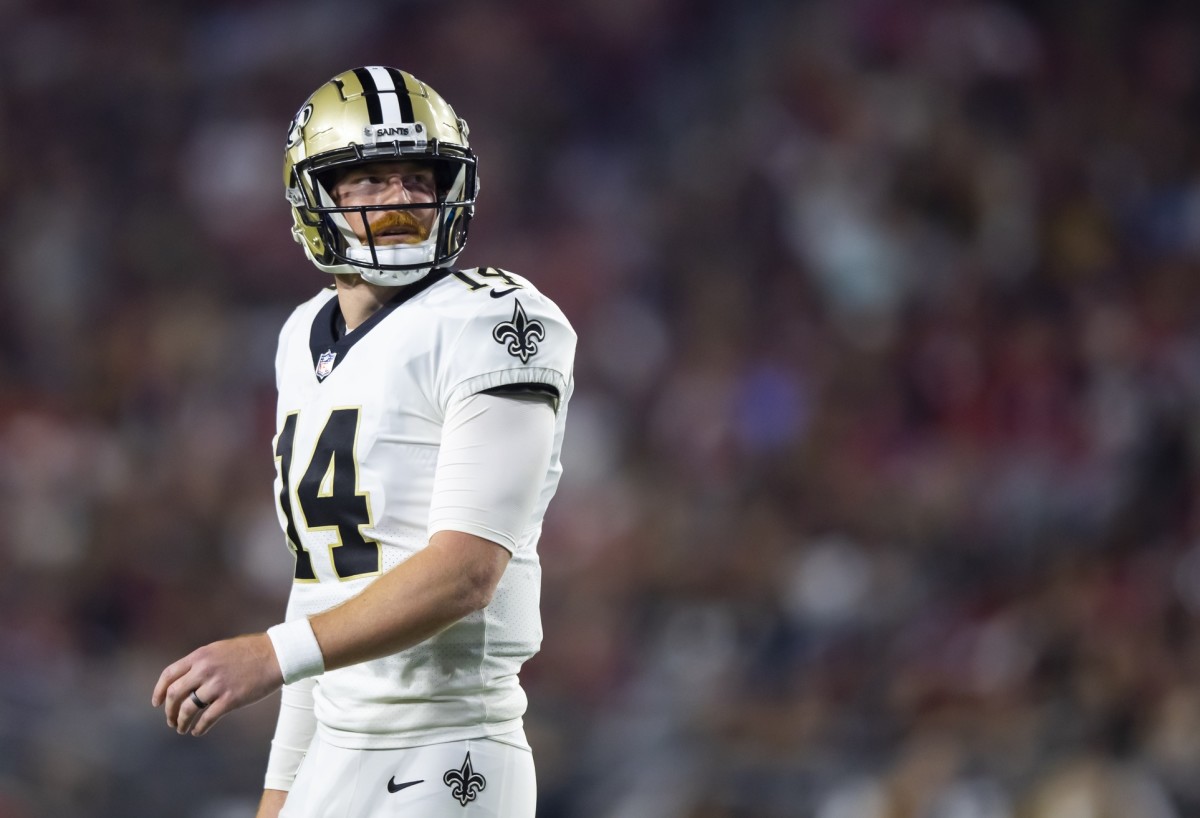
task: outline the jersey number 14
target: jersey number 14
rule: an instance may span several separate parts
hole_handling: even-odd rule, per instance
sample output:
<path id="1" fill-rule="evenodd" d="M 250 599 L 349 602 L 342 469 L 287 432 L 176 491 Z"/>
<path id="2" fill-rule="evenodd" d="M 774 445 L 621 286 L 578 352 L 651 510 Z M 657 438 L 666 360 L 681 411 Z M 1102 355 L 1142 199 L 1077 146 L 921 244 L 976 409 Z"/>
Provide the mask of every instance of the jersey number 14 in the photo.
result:
<path id="1" fill-rule="evenodd" d="M 297 526 L 296 510 L 307 531 L 335 531 L 338 539 L 330 547 L 332 565 L 338 577 L 344 580 L 378 573 L 380 569 L 380 544 L 364 536 L 363 529 L 371 525 L 369 495 L 359 490 L 358 467 L 355 449 L 359 419 L 359 408 L 343 408 L 332 411 L 318 439 L 311 459 L 293 494 L 290 479 L 298 412 L 287 415 L 276 441 L 275 453 L 282 484 L 278 500 L 286 522 L 286 539 L 296 555 L 295 580 L 300 581 L 316 581 L 310 554 L 301 544 Z"/>

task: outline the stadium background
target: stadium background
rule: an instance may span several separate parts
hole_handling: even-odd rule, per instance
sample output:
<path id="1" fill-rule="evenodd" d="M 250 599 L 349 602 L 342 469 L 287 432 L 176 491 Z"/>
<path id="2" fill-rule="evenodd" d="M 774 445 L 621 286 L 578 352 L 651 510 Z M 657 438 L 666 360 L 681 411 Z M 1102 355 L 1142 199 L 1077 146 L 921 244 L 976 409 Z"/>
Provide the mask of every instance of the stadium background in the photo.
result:
<path id="1" fill-rule="evenodd" d="M 176 737 L 147 702 L 160 667 L 198 644 L 279 620 L 291 565 L 271 507 L 272 343 L 289 308 L 325 282 L 292 242 L 280 174 L 285 127 L 309 91 L 340 70 L 370 62 L 402 66 L 433 85 L 470 121 L 484 187 L 465 263 L 500 265 L 529 275 L 564 306 L 582 336 L 564 480 L 543 537 L 545 647 L 526 672 L 544 818 L 1181 818 L 1200 814 L 1200 565 L 1196 476 L 1200 361 L 1200 27 L 1188 2 L 951 0 L 818 2 L 683 0 L 352 3 L 0 1 L 0 299 L 0 818 L 249 815 L 258 793 L 275 700 L 227 718 L 204 740 Z"/>

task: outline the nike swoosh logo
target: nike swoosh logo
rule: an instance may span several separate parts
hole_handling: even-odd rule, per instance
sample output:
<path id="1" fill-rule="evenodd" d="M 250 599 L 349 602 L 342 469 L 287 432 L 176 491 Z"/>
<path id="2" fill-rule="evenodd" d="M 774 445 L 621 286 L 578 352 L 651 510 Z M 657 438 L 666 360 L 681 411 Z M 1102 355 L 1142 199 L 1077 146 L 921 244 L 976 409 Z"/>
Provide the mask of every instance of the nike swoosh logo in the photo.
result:
<path id="1" fill-rule="evenodd" d="M 388 782 L 387 787 L 389 793 L 395 793 L 406 788 L 423 782 L 423 780 L 412 781 L 396 784 L 393 776 Z"/>
<path id="2" fill-rule="evenodd" d="M 513 287 L 503 290 L 491 290 L 489 295 L 493 298 L 500 298 L 505 296 L 515 291 L 519 287 Z"/>

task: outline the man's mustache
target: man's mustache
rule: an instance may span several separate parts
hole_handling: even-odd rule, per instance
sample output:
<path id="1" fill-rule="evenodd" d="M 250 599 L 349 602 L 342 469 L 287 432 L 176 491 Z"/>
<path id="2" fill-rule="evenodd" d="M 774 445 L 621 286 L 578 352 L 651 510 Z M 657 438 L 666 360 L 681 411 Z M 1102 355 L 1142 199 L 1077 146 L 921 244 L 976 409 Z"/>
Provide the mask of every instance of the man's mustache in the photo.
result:
<path id="1" fill-rule="evenodd" d="M 370 223 L 370 231 L 374 237 L 378 237 L 388 230 L 398 229 L 412 233 L 417 241 L 421 241 L 428 237 L 429 228 L 408 211 L 383 211 L 378 217 Z"/>

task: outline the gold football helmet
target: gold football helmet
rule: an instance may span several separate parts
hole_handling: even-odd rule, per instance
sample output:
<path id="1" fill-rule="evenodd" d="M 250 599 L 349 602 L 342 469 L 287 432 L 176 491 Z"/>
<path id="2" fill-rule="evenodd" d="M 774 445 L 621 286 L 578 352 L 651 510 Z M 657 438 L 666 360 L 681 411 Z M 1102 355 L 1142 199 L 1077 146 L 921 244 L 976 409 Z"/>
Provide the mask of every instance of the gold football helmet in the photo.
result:
<path id="1" fill-rule="evenodd" d="M 382 66 L 367 66 L 340 73 L 316 90 L 297 113 L 288 130 L 284 167 L 286 194 L 294 216 L 293 236 L 317 268 L 333 274 L 354 273 L 375 284 L 397 286 L 417 281 L 432 269 L 451 265 L 463 250 L 478 191 L 477 160 L 468 143 L 468 126 L 439 94 L 407 72 Z M 429 161 L 434 167 L 437 191 L 435 204 L 392 204 L 339 207 L 329 193 L 335 178 L 355 164 L 392 159 Z M 356 211 L 367 222 L 367 211 L 430 208 L 438 210 L 428 237 L 416 244 L 377 245 L 368 228 L 365 241 L 356 236 L 343 214 Z"/>

